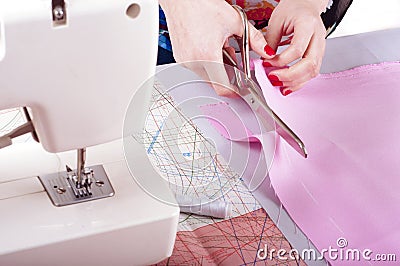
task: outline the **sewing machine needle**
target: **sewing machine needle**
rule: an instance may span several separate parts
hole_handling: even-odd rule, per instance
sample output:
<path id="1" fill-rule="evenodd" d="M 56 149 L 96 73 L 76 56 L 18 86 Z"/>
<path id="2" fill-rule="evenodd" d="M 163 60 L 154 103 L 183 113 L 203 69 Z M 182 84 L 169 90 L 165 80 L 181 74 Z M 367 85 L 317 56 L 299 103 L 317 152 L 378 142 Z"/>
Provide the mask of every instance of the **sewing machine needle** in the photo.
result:
<path id="1" fill-rule="evenodd" d="M 82 174 L 84 170 L 85 166 L 86 156 L 86 149 L 84 148 L 82 149 L 78 149 L 77 152 L 77 184 L 77 188 L 81 188 L 82 186 Z"/>

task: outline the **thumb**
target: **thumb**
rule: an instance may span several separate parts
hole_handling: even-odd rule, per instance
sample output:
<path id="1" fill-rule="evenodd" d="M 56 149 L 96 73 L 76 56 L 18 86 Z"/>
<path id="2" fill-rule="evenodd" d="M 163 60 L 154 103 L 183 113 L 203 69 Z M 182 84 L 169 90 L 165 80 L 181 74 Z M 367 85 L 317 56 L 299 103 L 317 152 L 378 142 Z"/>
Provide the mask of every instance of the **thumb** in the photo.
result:
<path id="1" fill-rule="evenodd" d="M 272 58 L 275 54 L 275 49 L 271 48 L 268 44 L 264 36 L 261 31 L 257 30 L 250 22 L 249 25 L 249 36 L 250 46 L 252 50 L 262 57 L 267 59 Z"/>
<path id="2" fill-rule="evenodd" d="M 268 28 L 266 36 L 266 38 L 269 44 L 272 49 L 276 50 L 278 46 L 281 41 L 283 33 L 282 22 L 282 20 L 279 20 L 279 16 L 278 18 L 274 17 L 270 17 L 272 18 L 269 21 Z"/>

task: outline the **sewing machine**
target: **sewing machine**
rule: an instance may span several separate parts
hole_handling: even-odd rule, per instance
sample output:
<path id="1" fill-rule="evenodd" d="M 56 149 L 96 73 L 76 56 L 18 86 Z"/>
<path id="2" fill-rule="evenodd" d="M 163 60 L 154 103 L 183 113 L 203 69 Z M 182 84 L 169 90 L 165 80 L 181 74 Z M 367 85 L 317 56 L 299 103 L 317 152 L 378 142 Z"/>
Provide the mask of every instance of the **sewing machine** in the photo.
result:
<path id="1" fill-rule="evenodd" d="M 145 193 L 133 180 L 123 154 L 122 139 L 124 116 L 132 96 L 142 83 L 155 73 L 158 30 L 158 3 L 154 0 L 110 0 L 106 1 L 84 0 L 9 0 L 0 2 L 0 110 L 25 106 L 26 123 L 0 139 L 0 265 L 139 265 L 155 263 L 169 256 L 172 252 L 176 232 L 179 210 L 178 206 L 168 205 Z M 133 144 L 132 149 L 138 153 L 137 162 L 144 169 L 142 177 L 156 187 L 161 197 L 174 203 L 173 195 L 149 163 L 140 144 Z M 141 129 L 145 119 L 152 89 L 151 85 L 135 108 L 137 119 L 128 122 L 136 129 Z M 29 132 L 39 143 L 27 143 L 11 145 L 15 137 Z"/>

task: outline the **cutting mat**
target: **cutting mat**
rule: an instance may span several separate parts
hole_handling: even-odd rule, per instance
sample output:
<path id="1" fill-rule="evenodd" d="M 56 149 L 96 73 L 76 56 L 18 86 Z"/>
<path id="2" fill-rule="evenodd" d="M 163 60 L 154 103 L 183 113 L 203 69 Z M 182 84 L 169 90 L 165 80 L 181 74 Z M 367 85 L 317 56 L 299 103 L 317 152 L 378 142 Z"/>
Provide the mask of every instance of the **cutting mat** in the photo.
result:
<path id="1" fill-rule="evenodd" d="M 189 214 L 181 214 L 179 224 L 177 238 L 172 256 L 158 265 L 258 265 L 305 265 L 303 261 L 289 260 L 281 260 L 276 256 L 271 259 L 261 260 L 257 257 L 257 251 L 266 245 L 270 248 L 290 250 L 292 247 L 261 206 L 242 182 L 241 177 L 231 170 L 223 158 L 218 153 L 212 143 L 202 135 L 201 131 L 175 104 L 173 98 L 166 93 L 161 83 L 156 82 L 154 88 L 148 116 L 146 121 L 144 134 L 140 140 L 143 144 L 153 165 L 164 179 L 169 183 L 171 190 L 178 194 L 195 197 L 206 197 L 210 199 L 221 199 L 232 204 L 232 215 L 227 219 L 219 219 Z"/>

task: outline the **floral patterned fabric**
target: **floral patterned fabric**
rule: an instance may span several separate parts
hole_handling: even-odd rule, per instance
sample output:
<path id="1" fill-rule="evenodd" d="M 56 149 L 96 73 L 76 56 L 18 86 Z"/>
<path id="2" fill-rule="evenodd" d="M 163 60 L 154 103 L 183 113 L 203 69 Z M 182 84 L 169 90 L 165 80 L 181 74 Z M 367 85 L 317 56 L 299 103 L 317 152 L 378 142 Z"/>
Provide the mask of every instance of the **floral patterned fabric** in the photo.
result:
<path id="1" fill-rule="evenodd" d="M 246 12 L 248 19 L 252 21 L 257 29 L 264 29 L 268 25 L 268 21 L 271 16 L 273 10 L 278 4 L 280 0 L 256 1 L 258 0 L 227 0 L 227 2 L 231 4 L 235 4 L 241 6 Z"/>

